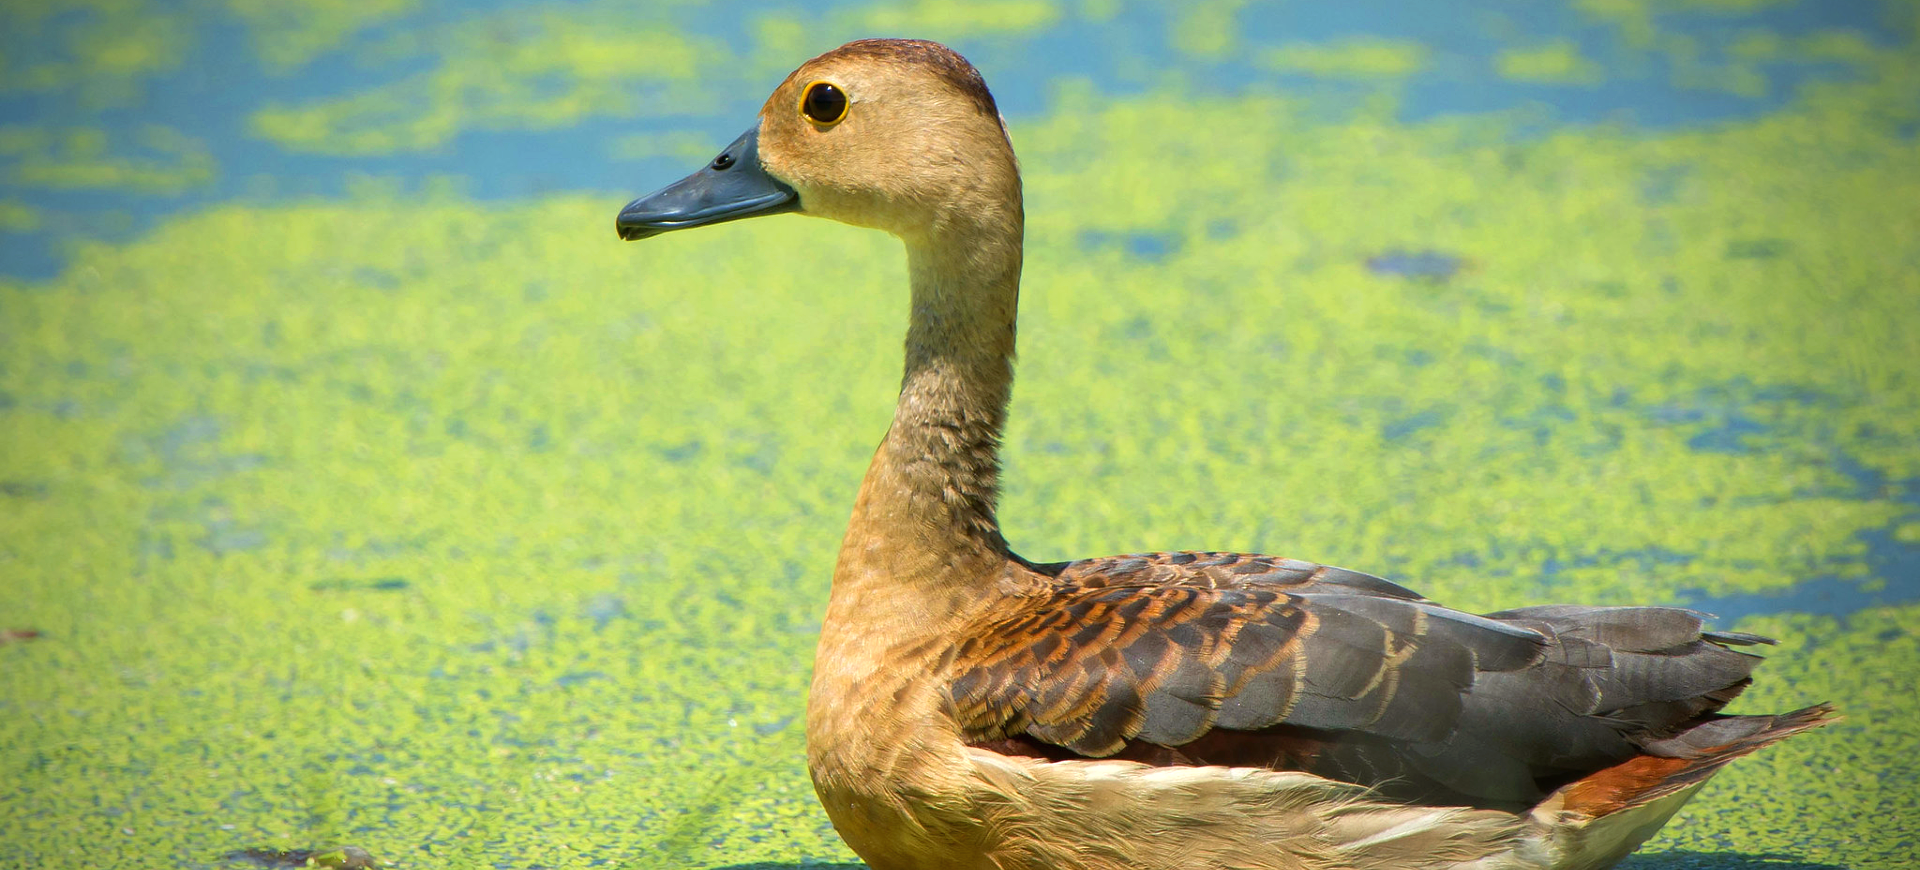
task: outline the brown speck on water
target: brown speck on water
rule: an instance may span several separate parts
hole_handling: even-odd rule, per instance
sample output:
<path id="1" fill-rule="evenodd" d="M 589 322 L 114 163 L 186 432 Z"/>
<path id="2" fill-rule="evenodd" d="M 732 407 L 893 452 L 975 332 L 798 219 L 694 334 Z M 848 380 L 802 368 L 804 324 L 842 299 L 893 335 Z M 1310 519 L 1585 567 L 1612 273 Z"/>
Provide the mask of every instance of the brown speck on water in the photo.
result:
<path id="1" fill-rule="evenodd" d="M 40 638 L 41 634 L 37 629 L 9 628 L 0 630 L 0 647 L 11 643 L 32 641 Z"/>

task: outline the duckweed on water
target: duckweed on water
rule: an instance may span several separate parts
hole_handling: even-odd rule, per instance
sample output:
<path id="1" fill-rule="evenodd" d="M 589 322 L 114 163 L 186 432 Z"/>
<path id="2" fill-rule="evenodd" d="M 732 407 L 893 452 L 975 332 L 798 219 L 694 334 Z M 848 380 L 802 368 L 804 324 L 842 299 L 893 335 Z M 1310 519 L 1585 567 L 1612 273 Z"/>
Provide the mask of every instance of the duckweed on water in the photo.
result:
<path id="1" fill-rule="evenodd" d="M 38 641 L 0 644 L 0 863 L 27 866 L 236 866 L 224 856 L 351 842 L 397 866 L 691 867 L 851 860 L 815 805 L 801 760 L 807 664 L 845 511 L 889 410 L 905 313 L 899 245 L 869 232 L 788 216 L 623 246 L 609 228 L 622 195 L 479 204 L 454 197 L 208 208 L 125 244 L 82 247 L 56 281 L 0 286 L 0 625 L 33 628 Z M 1517 136 L 1524 115 L 1404 124 L 1368 110 L 1334 123 L 1275 95 L 1205 98 L 1163 90 L 1117 101 L 1062 87 L 1051 115 L 1013 129 L 1027 170 L 1031 248 L 1003 520 L 1018 549 L 1038 560 L 1176 546 L 1264 550 L 1381 571 L 1456 606 L 1485 609 L 1546 601 L 1671 602 L 1788 588 L 1815 577 L 1861 582 L 1912 554 L 1920 493 L 1920 223 L 1913 56 L 1885 52 L 1862 81 L 1817 90 L 1793 110 L 1716 128 L 1654 135 L 1601 127 Z M 1837 618 L 1765 613 L 1736 626 L 1784 639 L 1740 709 L 1777 710 L 1833 699 L 1849 720 L 1732 765 L 1632 867 L 1749 866 L 1765 854 L 1858 870 L 1905 867 L 1920 839 L 1920 737 L 1908 675 L 1920 666 L 1912 576 L 1884 573 L 1884 604 Z"/>

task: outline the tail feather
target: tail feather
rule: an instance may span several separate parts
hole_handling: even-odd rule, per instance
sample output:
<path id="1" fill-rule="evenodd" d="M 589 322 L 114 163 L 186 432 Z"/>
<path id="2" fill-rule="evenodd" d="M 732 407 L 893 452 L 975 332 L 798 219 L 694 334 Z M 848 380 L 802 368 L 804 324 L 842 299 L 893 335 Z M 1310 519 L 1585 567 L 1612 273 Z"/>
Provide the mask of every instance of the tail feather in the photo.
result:
<path id="1" fill-rule="evenodd" d="M 1561 787 L 1531 812 L 1534 832 L 1522 850 L 1534 864 L 1565 870 L 1600 870 L 1611 867 L 1654 835 L 1716 771 L 1729 762 L 1785 738 L 1837 719 L 1833 707 L 1825 703 L 1779 715 L 1709 716 L 1679 734 L 1644 746 L 1646 753 Z"/>
<path id="2" fill-rule="evenodd" d="M 1647 753 L 1602 770 L 1567 785 L 1558 793 L 1559 809 L 1597 818 L 1658 800 L 1704 782 L 1728 762 L 1791 736 L 1834 721 L 1838 717 L 1830 704 L 1824 703 L 1778 715 L 1715 716 L 1675 736 L 1644 745 Z"/>

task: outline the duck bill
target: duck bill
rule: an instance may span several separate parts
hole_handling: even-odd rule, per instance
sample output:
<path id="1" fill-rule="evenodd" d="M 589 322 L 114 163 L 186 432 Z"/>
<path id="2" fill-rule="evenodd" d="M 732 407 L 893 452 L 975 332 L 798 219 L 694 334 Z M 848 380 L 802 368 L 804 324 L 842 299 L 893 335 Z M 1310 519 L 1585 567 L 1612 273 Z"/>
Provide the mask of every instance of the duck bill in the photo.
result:
<path id="1" fill-rule="evenodd" d="M 620 213 L 615 224 L 620 238 L 631 241 L 647 238 L 669 231 L 715 224 L 742 218 L 793 211 L 799 208 L 798 193 L 766 172 L 757 154 L 758 124 L 739 137 L 706 167 L 660 190 L 631 202 Z"/>

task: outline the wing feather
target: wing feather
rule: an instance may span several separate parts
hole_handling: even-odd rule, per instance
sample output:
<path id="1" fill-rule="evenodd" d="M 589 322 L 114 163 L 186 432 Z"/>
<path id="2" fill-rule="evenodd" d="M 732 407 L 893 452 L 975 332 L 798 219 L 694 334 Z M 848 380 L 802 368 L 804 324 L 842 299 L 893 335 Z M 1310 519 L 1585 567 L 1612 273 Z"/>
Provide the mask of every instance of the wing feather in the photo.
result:
<path id="1" fill-rule="evenodd" d="M 1649 747 L 1666 750 L 1683 726 L 1727 703 L 1744 685 L 1757 657 L 1726 648 L 1771 642 L 1755 635 L 1703 632 L 1700 614 L 1678 608 L 1543 606 L 1478 615 L 1451 610 L 1374 576 L 1295 560 L 1227 553 L 1162 553 L 1043 566 L 1054 582 L 1033 595 L 1006 600 L 961 635 L 948 654 L 950 710 L 970 742 L 1034 740 L 1084 757 L 1141 756 L 1152 746 L 1170 763 L 1248 763 L 1300 769 L 1418 797 L 1437 795 L 1483 805 L 1524 805 L 1559 780 L 1617 763 Z"/>

